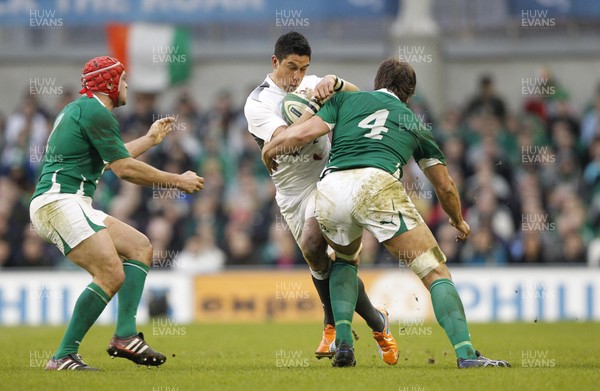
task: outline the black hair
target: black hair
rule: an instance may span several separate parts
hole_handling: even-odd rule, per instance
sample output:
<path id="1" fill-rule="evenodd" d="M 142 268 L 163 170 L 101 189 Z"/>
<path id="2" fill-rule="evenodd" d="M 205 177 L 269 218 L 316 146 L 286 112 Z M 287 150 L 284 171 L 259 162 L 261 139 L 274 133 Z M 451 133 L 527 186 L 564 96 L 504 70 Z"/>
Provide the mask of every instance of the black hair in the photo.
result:
<path id="1" fill-rule="evenodd" d="M 306 38 L 298 32 L 292 31 L 280 36 L 276 42 L 275 47 L 274 54 L 279 61 L 281 61 L 289 55 L 294 54 L 301 56 L 306 56 L 311 57 L 311 48 Z"/>

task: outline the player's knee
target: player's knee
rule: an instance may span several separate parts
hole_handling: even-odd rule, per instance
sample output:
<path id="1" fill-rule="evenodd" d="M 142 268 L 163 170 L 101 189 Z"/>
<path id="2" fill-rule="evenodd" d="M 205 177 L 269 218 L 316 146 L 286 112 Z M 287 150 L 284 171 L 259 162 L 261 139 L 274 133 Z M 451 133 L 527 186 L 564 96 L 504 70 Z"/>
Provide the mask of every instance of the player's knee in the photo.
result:
<path id="1" fill-rule="evenodd" d="M 153 255 L 153 247 L 149 239 L 146 235 L 140 233 L 139 238 L 135 242 L 135 249 L 134 247 L 127 258 L 136 260 L 150 266 L 152 261 Z"/>
<path id="2" fill-rule="evenodd" d="M 115 295 L 122 285 L 125 279 L 125 275 L 122 267 L 113 267 L 101 274 L 96 276 L 96 278 L 100 284 L 107 292 L 111 297 Z"/>
<path id="3" fill-rule="evenodd" d="M 319 271 L 327 270 L 329 263 L 329 259 L 327 255 L 327 245 L 320 233 L 318 235 L 312 234 L 307 234 L 302 236 L 300 246 L 304 258 L 311 268 L 312 270 Z"/>
<path id="4" fill-rule="evenodd" d="M 430 272 L 427 276 L 430 279 L 434 281 L 438 279 L 452 279 L 451 274 L 448 268 L 444 262 Z"/>
<path id="5" fill-rule="evenodd" d="M 146 235 L 143 235 L 140 246 L 141 258 L 139 261 L 144 263 L 148 265 L 150 265 L 153 257 L 153 247 L 149 239 Z"/>

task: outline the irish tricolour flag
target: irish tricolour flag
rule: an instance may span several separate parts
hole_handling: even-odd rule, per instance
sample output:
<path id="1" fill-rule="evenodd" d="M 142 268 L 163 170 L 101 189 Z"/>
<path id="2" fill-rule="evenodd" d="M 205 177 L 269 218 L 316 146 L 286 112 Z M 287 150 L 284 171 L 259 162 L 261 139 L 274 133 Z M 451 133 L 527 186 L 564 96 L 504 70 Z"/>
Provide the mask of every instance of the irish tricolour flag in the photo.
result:
<path id="1" fill-rule="evenodd" d="M 188 79 L 191 73 L 190 36 L 186 30 L 172 25 L 147 23 L 135 23 L 130 25 L 112 24 L 107 27 L 108 41 L 111 55 L 123 62 L 126 68 L 128 84 L 136 91 L 145 92 L 159 92 L 172 85 L 180 84 Z"/>

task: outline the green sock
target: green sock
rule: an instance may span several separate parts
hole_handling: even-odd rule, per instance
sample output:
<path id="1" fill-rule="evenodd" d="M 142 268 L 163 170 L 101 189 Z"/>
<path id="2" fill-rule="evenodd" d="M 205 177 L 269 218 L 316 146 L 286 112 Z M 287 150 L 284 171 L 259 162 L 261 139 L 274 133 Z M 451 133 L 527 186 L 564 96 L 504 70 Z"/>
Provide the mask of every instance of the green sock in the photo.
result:
<path id="1" fill-rule="evenodd" d="M 330 295 L 336 330 L 336 347 L 342 343 L 346 343 L 353 347 L 352 332 L 352 320 L 356 305 L 358 296 L 358 286 L 357 267 L 353 265 L 338 259 L 332 265 L 330 276 Z"/>
<path id="2" fill-rule="evenodd" d="M 66 331 L 58 348 L 54 355 L 57 360 L 68 355 L 77 353 L 80 344 L 88 330 L 95 322 L 111 299 L 109 295 L 104 292 L 102 288 L 92 282 L 86 288 L 79 297 L 76 303 Z"/>
<path id="3" fill-rule="evenodd" d="M 116 335 L 120 337 L 128 337 L 137 334 L 136 321 L 136 316 L 149 268 L 147 265 L 135 260 L 127 260 L 123 262 L 125 279 L 121 287 L 118 292 L 118 309 L 117 318 Z"/>
<path id="4" fill-rule="evenodd" d="M 456 352 L 457 358 L 476 358 L 475 351 L 471 343 L 470 336 L 462 302 L 452 281 L 448 279 L 438 279 L 431 284 L 430 288 L 431 298 L 435 315 L 438 322 L 445 331 L 451 342 Z"/>

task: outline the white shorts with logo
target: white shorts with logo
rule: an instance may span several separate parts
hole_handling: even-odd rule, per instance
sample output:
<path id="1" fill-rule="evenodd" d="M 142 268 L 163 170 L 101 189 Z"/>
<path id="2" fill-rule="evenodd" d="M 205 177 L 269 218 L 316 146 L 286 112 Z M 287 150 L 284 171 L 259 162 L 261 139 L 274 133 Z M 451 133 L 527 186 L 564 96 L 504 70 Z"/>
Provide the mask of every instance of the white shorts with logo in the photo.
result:
<path id="1" fill-rule="evenodd" d="M 40 236 L 46 240 L 55 244 L 63 254 L 67 254 L 80 243 L 105 227 L 104 221 L 108 215 L 92 207 L 92 199 L 86 196 L 71 194 L 43 194 L 33 199 L 30 205 L 30 216 L 33 226 Z"/>
<path id="2" fill-rule="evenodd" d="M 415 228 L 424 222 L 405 190 L 403 185 L 396 177 L 385 171 L 375 168 L 360 168 L 329 173 L 319 182 L 315 200 L 316 217 L 324 234 L 335 243 L 341 245 L 348 245 L 362 235 L 363 228 L 372 233 L 380 243 Z"/>

